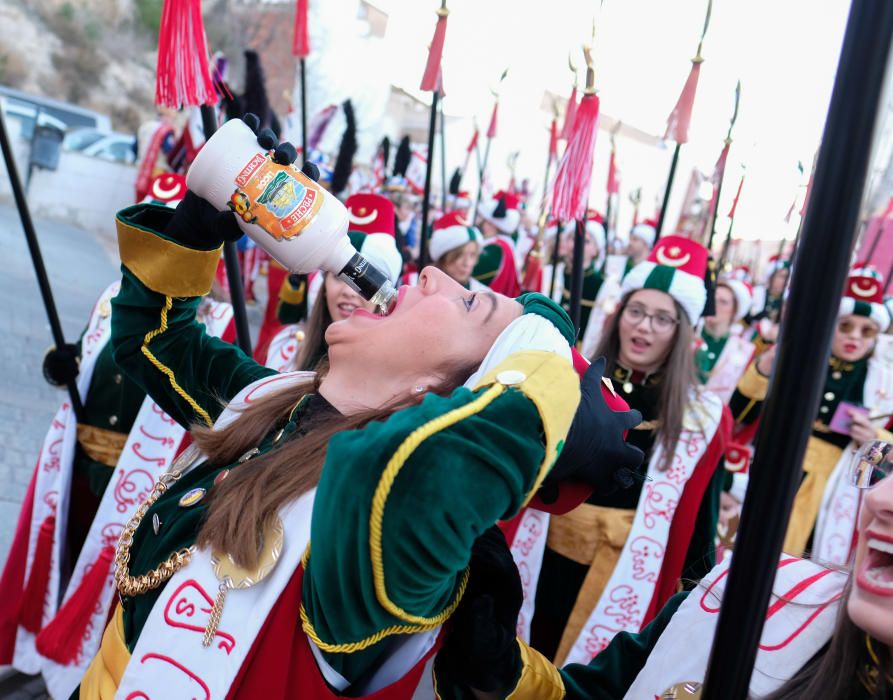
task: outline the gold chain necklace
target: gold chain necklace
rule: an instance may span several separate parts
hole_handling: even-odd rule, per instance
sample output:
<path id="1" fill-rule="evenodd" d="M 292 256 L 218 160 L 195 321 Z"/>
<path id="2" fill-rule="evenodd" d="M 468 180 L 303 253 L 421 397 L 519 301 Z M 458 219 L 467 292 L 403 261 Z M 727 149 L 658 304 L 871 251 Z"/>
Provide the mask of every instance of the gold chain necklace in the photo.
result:
<path id="1" fill-rule="evenodd" d="M 182 475 L 183 471 L 175 470 L 162 475 L 153 488 L 147 499 L 143 502 L 130 519 L 119 537 L 115 557 L 115 584 L 121 596 L 133 597 L 158 588 L 189 562 L 195 547 L 191 546 L 171 553 L 167 559 L 154 569 L 140 576 L 131 576 L 129 570 L 130 550 L 135 532 L 149 509 Z"/>

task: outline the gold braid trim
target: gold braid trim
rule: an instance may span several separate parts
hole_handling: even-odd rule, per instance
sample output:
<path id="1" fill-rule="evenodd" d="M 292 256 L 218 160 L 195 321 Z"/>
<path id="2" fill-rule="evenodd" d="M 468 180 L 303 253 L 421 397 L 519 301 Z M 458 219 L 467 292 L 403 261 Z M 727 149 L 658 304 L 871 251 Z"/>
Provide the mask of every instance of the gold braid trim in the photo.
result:
<path id="1" fill-rule="evenodd" d="M 296 289 L 287 278 L 280 289 L 279 301 L 287 304 L 296 305 L 303 303 L 306 292 L 306 283 L 302 280 L 299 286 Z"/>
<path id="2" fill-rule="evenodd" d="M 395 625 L 387 627 L 360 641 L 340 644 L 331 644 L 323 641 L 318 635 L 310 621 L 302 601 L 299 611 L 303 631 L 322 651 L 330 653 L 353 653 L 364 650 L 376 644 L 387 637 L 399 634 L 412 634 L 431 630 L 439 626 L 442 622 L 420 625 Z M 445 619 L 452 615 L 461 600 L 464 593 L 468 578 L 468 571 L 466 571 L 457 596 L 454 602 L 441 614 Z M 306 573 L 310 555 L 310 545 L 309 543 L 301 560 Z"/>
<path id="3" fill-rule="evenodd" d="M 173 389 L 193 410 L 209 427 L 213 427 L 213 422 L 208 414 L 177 382 L 173 371 L 159 360 L 148 348 L 149 343 L 155 338 L 167 331 L 167 315 L 172 306 L 172 296 L 165 296 L 165 306 L 162 308 L 159 328 L 149 332 L 145 335 L 141 351 L 153 366 L 167 376 Z"/>
<path id="4" fill-rule="evenodd" d="M 370 550 L 374 587 L 378 601 L 387 612 L 400 619 L 413 624 L 427 626 L 436 626 L 447 619 L 461 598 L 468 581 L 468 570 L 464 574 L 457 598 L 453 605 L 434 617 L 420 617 L 407 612 L 395 604 L 388 596 L 385 583 L 382 546 L 382 524 L 386 503 L 395 479 L 414 451 L 428 438 L 481 411 L 502 394 L 505 388 L 502 384 L 495 384 L 472 402 L 441 415 L 416 429 L 401 444 L 390 459 L 383 472 L 373 496 L 370 520 Z"/>

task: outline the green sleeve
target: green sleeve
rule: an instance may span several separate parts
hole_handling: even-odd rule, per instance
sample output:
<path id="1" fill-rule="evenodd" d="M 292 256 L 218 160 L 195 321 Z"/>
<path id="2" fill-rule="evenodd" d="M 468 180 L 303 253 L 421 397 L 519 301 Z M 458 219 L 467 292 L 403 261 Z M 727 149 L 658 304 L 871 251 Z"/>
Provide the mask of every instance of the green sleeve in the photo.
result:
<path id="1" fill-rule="evenodd" d="M 235 346 L 206 334 L 204 326 L 196 321 L 195 315 L 201 296 L 210 286 L 220 251 L 198 251 L 181 246 L 160 233 L 165 221 L 163 212 L 136 206 L 119 213 L 117 222 L 123 274 L 120 292 L 112 302 L 112 341 L 115 363 L 172 417 L 185 427 L 197 422 L 211 423 L 230 400 L 246 385 L 275 372 L 255 362 Z"/>
<path id="2" fill-rule="evenodd" d="M 472 276 L 483 284 L 490 285 L 500 269 L 502 264 L 504 252 L 501 246 L 496 244 L 491 244 L 483 246 L 477 263 L 472 272 Z"/>
<path id="3" fill-rule="evenodd" d="M 304 581 L 304 604 L 318 638 L 331 645 L 362 641 L 392 625 L 418 625 L 386 610 L 375 587 L 370 541 L 374 494 L 385 481 L 386 465 L 405 457 L 383 504 L 381 560 L 387 599 L 415 617 L 442 619 L 456 601 L 474 540 L 492 524 L 517 512 L 534 485 L 545 455 L 540 417 L 536 405 L 517 389 L 507 389 L 488 404 L 482 402 L 487 389 L 474 392 L 462 387 L 447 398 L 429 394 L 420 405 L 396 413 L 386 421 L 370 424 L 366 429 L 336 435 L 329 444 L 326 464 L 317 490 L 311 530 L 312 552 Z M 340 674 L 352 681 L 373 666 L 394 638 L 388 638 L 359 653 L 326 653 L 326 659 Z M 404 452 L 407 436 L 460 408 L 471 414 L 424 439 L 408 454 Z"/>
<path id="4" fill-rule="evenodd" d="M 298 323 L 308 317 L 308 301 L 307 297 L 308 279 L 307 275 L 299 275 L 293 274 L 286 277 L 280 289 L 276 312 L 279 323 L 286 325 Z"/>
<path id="5" fill-rule="evenodd" d="M 724 460 L 720 459 L 705 492 L 697 515 L 682 574 L 682 583 L 687 588 L 691 587 L 692 582 L 697 582 L 716 565 L 716 541 L 720 502 L 720 496 L 726 482 L 726 470 L 724 466 Z"/>
<path id="6" fill-rule="evenodd" d="M 560 673 L 565 686 L 566 700 L 616 700 L 624 696 L 643 668 L 649 655 L 674 614 L 688 594 L 680 593 L 669 599 L 656 618 L 638 634 L 622 632 L 616 635 L 610 644 L 588 665 L 571 664 L 561 669 Z"/>

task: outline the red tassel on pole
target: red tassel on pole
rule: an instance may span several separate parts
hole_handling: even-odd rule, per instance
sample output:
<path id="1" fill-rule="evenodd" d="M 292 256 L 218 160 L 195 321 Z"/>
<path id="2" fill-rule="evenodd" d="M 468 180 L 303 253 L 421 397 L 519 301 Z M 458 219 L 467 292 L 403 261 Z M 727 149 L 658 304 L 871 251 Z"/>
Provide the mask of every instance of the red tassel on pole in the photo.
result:
<path id="1" fill-rule="evenodd" d="M 486 135 L 488 139 L 492 139 L 496 137 L 497 133 L 497 122 L 498 104 L 498 100 L 494 102 L 493 109 L 490 120 Z"/>
<path id="2" fill-rule="evenodd" d="M 476 126 L 472 138 L 467 147 L 466 152 L 469 154 L 475 149 L 478 143 L 479 135 L 479 130 Z"/>
<path id="3" fill-rule="evenodd" d="M 581 100 L 575 117 L 573 130 L 566 149 L 557 171 L 553 189 L 552 216 L 561 221 L 581 220 L 586 212 L 590 189 L 599 107 L 599 97 L 594 94 L 586 94 Z"/>
<path id="4" fill-rule="evenodd" d="M 440 89 L 438 85 L 448 17 L 449 11 L 446 7 L 446 2 L 443 0 L 443 4 L 437 11 L 438 18 L 429 50 L 428 59 L 419 89 L 426 91 L 434 91 Z"/>
<path id="5" fill-rule="evenodd" d="M 550 129 L 549 154 L 549 159 L 550 163 L 557 159 L 558 145 L 558 138 L 557 121 L 554 117 L 551 122 Z"/>
<path id="6" fill-rule="evenodd" d="M 610 154 L 609 166 L 607 184 L 607 193 L 611 195 L 619 193 L 619 179 L 617 176 L 617 172 L 615 158 L 615 152 L 613 149 Z"/>
<path id="7" fill-rule="evenodd" d="M 57 614 L 38 635 L 36 641 L 36 648 L 42 655 L 63 665 L 72 665 L 79 660 L 84 635 L 107 582 L 115 552 L 114 546 L 105 546 L 81 581 L 77 589 L 65 602 Z"/>
<path id="8" fill-rule="evenodd" d="M 213 105 L 217 103 L 218 96 L 209 66 L 208 49 L 201 13 L 200 0 L 165 0 L 163 8 L 160 27 L 156 85 L 156 104 L 179 109 L 183 106 Z"/>
<path id="9" fill-rule="evenodd" d="M 41 525 L 38 534 L 34 557 L 26 586 L 23 592 L 19 616 L 20 624 L 28 631 L 34 634 L 39 633 L 42 625 L 44 607 L 49 584 L 53 544 L 56 523 L 55 516 L 51 515 L 47 517 Z"/>
<path id="10" fill-rule="evenodd" d="M 731 207 L 727 216 L 730 220 L 734 218 L 743 185 L 744 179 L 744 175 L 742 175 L 739 181 L 739 184 L 734 198 Z"/>
<path id="11" fill-rule="evenodd" d="M 569 141 L 572 134 L 577 111 L 577 89 L 575 84 L 567 104 L 564 122 L 559 137 L 564 140 Z"/>
<path id="12" fill-rule="evenodd" d="M 698 57 L 692 59 L 692 67 L 684 86 L 675 106 L 668 119 L 664 140 L 671 140 L 679 144 L 687 143 L 689 127 L 697 88 L 702 58 Z"/>
<path id="13" fill-rule="evenodd" d="M 293 56 L 303 59 L 307 57 L 310 52 L 310 47 L 308 25 L 307 21 L 309 0 L 297 0 L 292 51 Z"/>

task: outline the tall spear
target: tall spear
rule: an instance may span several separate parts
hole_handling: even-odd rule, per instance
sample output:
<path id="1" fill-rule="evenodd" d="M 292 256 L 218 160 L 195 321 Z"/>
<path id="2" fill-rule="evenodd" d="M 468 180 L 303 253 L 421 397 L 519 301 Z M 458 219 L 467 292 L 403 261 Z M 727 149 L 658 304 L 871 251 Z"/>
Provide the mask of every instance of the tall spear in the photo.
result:
<path id="1" fill-rule="evenodd" d="M 442 76 L 442 58 L 449 11 L 446 6 L 446 0 L 441 0 L 441 7 L 436 11 L 437 21 L 430 47 L 426 66 L 419 89 L 432 92 L 428 137 L 428 145 L 424 191 L 422 206 L 419 263 L 419 270 L 423 269 L 428 263 L 429 214 L 432 170 L 435 150 L 434 143 L 437 125 L 438 99 L 443 95 Z"/>
<path id="2" fill-rule="evenodd" d="M 9 141 L 2 109 L 0 109 L 0 142 L 12 190 L 25 235 L 51 331 L 56 348 L 62 349 L 66 344 L 39 244 L 22 184 L 19 176 L 11 146 Z M 71 379 L 66 384 L 74 414 L 78 422 L 83 421 L 83 408 L 75 379 Z"/>
<path id="3" fill-rule="evenodd" d="M 619 179 L 617 175 L 616 160 L 616 135 L 623 123 L 618 121 L 612 130 L 610 136 L 611 149 L 610 153 L 607 183 L 607 195 L 605 211 L 605 222 L 606 240 L 610 240 L 612 213 L 612 206 L 614 197 L 619 193 Z"/>
<path id="4" fill-rule="evenodd" d="M 217 116 L 214 106 L 219 100 L 209 66 L 207 41 L 201 14 L 200 0 L 166 0 L 163 7 L 159 35 L 155 101 L 157 105 L 179 109 L 185 106 L 200 106 L 205 139 L 211 138 L 217 127 Z M 228 240 L 224 245 L 224 256 L 238 345 L 246 354 L 251 355 L 251 343 L 244 298 L 243 286 L 235 243 Z"/>
<path id="5" fill-rule="evenodd" d="M 712 246 L 716 231 L 716 223 L 727 159 L 732 140 L 732 131 L 738 116 L 741 88 L 741 83 L 739 79 L 736 85 L 734 107 L 733 113 L 730 119 L 729 126 L 724 142 L 724 146 L 717 164 L 717 168 L 715 172 L 715 190 L 714 201 L 711 213 L 710 230 L 707 246 L 708 251 L 712 251 Z"/>
<path id="6" fill-rule="evenodd" d="M 735 546 L 718 620 L 702 696 L 703 700 L 743 700 L 749 696 L 749 686 L 793 500 L 801 479 L 801 467 L 827 370 L 831 339 L 852 250 L 893 33 L 893 3 L 870 0 L 854 0 L 851 7 L 826 121 L 814 182 L 814 194 L 807 209 L 798 258 L 823 263 L 801 265 L 793 278 L 780 332 L 776 364 L 766 400 Z"/>
<path id="7" fill-rule="evenodd" d="M 735 217 L 737 207 L 743 186 L 745 175 L 743 171 L 738 184 L 737 190 L 727 217 L 729 220 L 729 225 L 723 246 L 718 267 L 721 271 L 723 269 L 727 260 L 730 248 Z"/>
<path id="8" fill-rule="evenodd" d="M 582 294 L 583 270 L 583 250 L 585 242 L 585 228 L 596 138 L 596 131 L 599 109 L 599 98 L 595 89 L 595 73 L 590 46 L 584 46 L 583 51 L 587 66 L 585 91 L 576 113 L 572 133 L 556 174 L 553 190 L 552 210 L 555 217 L 561 221 L 576 221 L 572 267 L 572 279 L 570 299 L 570 315 L 576 329 L 580 330 L 580 305 Z M 596 28 L 593 24 L 593 44 Z"/>
<path id="9" fill-rule="evenodd" d="M 305 61 L 310 52 L 310 47 L 307 17 L 309 0 L 297 0 L 292 51 L 293 55 L 299 59 L 299 69 L 301 100 L 301 109 L 302 159 L 309 160 L 307 129 L 306 68 Z"/>
<path id="10" fill-rule="evenodd" d="M 675 142 L 675 146 L 656 228 L 656 238 L 660 238 L 663 228 L 667 209 L 678 162 L 681 145 L 688 142 L 688 131 L 699 78 L 700 68 L 704 60 L 702 56 L 702 47 L 709 25 L 712 7 L 712 0 L 708 0 L 707 10 L 703 28 L 695 56 L 691 59 L 692 67 L 675 106 L 668 119 L 664 141 L 671 139 Z"/>
<path id="11" fill-rule="evenodd" d="M 472 225 L 477 221 L 477 214 L 482 198 L 491 144 L 497 133 L 497 120 L 499 100 L 499 87 L 505 79 L 509 70 L 506 68 L 500 77 L 497 89 L 491 89 L 494 99 L 494 103 L 488 128 L 486 133 L 487 139 L 480 171 L 479 189 L 472 213 L 471 221 Z"/>

